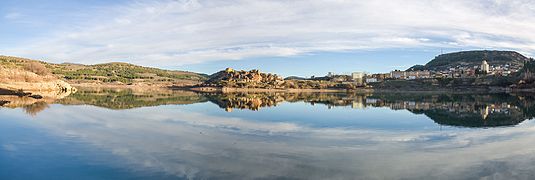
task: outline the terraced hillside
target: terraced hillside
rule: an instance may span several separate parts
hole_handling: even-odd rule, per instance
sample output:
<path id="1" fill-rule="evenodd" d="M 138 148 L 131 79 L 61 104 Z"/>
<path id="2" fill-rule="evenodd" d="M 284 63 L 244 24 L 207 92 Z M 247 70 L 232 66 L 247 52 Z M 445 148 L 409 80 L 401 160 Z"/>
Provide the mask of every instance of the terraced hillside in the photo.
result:
<path id="1" fill-rule="evenodd" d="M 22 58 L 6 56 L 0 56 L 0 65 L 7 67 L 18 67 L 23 68 L 31 63 L 38 63 L 44 65 L 46 67 L 45 72 L 49 72 L 58 77 L 72 84 L 102 84 L 125 85 L 191 85 L 200 83 L 206 79 L 206 75 L 183 71 L 179 71 L 165 70 L 134 65 L 126 63 L 111 63 L 91 65 L 72 64 L 68 63 L 60 64 L 54 64 L 45 62 Z"/>

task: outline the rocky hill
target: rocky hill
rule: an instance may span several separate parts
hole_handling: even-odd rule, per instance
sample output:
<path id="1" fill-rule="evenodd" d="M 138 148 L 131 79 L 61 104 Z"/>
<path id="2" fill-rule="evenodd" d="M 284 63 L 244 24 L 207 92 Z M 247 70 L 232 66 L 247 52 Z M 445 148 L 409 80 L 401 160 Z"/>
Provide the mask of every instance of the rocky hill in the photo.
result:
<path id="1" fill-rule="evenodd" d="M 200 83 L 206 79 L 206 75 L 183 71 L 173 71 L 139 66 L 126 63 L 111 63 L 91 65 L 71 64 L 73 63 L 55 64 L 49 63 L 22 58 L 6 56 L 0 56 L 0 64 L 5 67 L 24 68 L 28 63 L 39 64 L 45 67 L 41 71 L 51 73 L 51 74 L 72 84 L 97 84 L 120 85 L 152 85 L 159 86 L 182 85 L 191 85 Z"/>
<path id="2" fill-rule="evenodd" d="M 345 81 L 352 78 L 349 76 L 342 75 L 333 77 L 325 77 L 309 79 L 301 78 L 290 78 L 284 79 L 276 74 L 262 73 L 257 70 L 246 71 L 242 70 L 239 71 L 229 68 L 225 70 L 221 71 L 209 76 L 209 80 L 205 81 L 200 87 L 193 88 L 197 91 L 207 92 L 216 91 L 220 88 L 227 88 L 226 91 L 233 91 L 229 89 L 251 89 L 256 90 L 260 89 L 273 90 L 273 89 L 280 90 L 286 90 L 305 89 L 310 90 L 314 89 L 317 90 L 336 89 L 341 90 L 356 89 L 358 86 L 352 83 L 339 82 L 341 81 Z"/>
<path id="3" fill-rule="evenodd" d="M 486 60 L 490 65 L 504 65 L 508 64 L 514 66 L 522 66 L 526 62 L 531 60 L 518 52 L 510 51 L 489 51 L 485 50 L 483 51 L 466 51 L 444 54 L 440 55 L 436 57 L 425 65 L 417 65 L 410 68 L 407 70 L 445 70 L 452 67 L 461 66 L 471 67 L 469 66 L 477 66 L 481 65 L 482 60 Z"/>
<path id="4" fill-rule="evenodd" d="M 75 91 L 75 88 L 71 87 L 68 83 L 59 79 L 48 72 L 47 72 L 45 67 L 38 63 L 30 62 L 23 67 L 7 66 L 0 65 L 0 95 L 7 95 L 28 96 L 32 95 L 35 97 L 61 98 L 71 93 L 69 92 Z"/>
<path id="5" fill-rule="evenodd" d="M 257 70 L 246 71 L 242 70 L 241 71 L 237 71 L 231 68 L 227 68 L 227 69 L 216 73 L 209 76 L 209 79 L 202 85 L 207 86 L 228 87 L 251 88 L 280 88 L 284 84 L 284 80 L 279 76 L 275 74 L 266 73 L 262 73 Z"/>

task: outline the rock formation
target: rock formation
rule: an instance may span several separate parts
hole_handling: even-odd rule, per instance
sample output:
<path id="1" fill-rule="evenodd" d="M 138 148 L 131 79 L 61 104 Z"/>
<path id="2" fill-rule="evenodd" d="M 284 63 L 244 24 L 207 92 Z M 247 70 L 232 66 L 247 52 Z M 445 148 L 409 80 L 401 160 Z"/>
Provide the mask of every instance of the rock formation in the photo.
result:
<path id="1" fill-rule="evenodd" d="M 262 73 L 257 70 L 246 71 L 242 70 L 241 71 L 237 71 L 231 68 L 227 68 L 227 69 L 214 74 L 209 77 L 211 78 L 202 85 L 207 86 L 235 87 L 244 88 L 282 88 L 282 84 L 284 84 L 283 78 L 275 74 L 267 73 Z"/>
<path id="2" fill-rule="evenodd" d="M 0 89 L 5 91 L 9 91 L 31 95 L 39 95 L 44 97 L 57 98 L 62 98 L 73 92 L 77 90 L 67 83 L 51 75 L 39 75 L 35 73 L 21 69 L 13 68 L 5 68 L 0 66 Z"/>

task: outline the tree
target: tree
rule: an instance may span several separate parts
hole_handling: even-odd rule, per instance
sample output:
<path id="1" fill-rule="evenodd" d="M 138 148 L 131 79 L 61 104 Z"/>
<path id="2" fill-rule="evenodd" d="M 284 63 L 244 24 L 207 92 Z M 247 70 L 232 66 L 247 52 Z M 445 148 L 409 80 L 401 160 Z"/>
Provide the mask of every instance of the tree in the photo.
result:
<path id="1" fill-rule="evenodd" d="M 33 61 L 28 63 L 24 66 L 25 70 L 32 72 L 39 75 L 46 75 L 50 74 L 50 71 L 42 64 L 38 62 Z"/>

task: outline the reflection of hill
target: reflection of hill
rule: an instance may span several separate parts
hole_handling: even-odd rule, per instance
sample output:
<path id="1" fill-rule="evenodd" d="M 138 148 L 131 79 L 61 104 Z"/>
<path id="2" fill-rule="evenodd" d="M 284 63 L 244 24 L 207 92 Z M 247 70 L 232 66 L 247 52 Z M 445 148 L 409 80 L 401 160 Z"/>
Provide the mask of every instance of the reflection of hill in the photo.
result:
<path id="1" fill-rule="evenodd" d="M 392 109 L 406 109 L 416 114 L 424 114 L 439 124 L 452 126 L 473 127 L 492 127 L 516 125 L 527 119 L 533 118 L 532 109 L 533 105 L 526 106 L 528 102 L 516 95 L 504 94 L 470 95 L 465 94 L 449 95 L 444 94 L 440 95 L 410 95 L 390 94 L 388 95 L 378 95 L 374 98 L 381 98 L 385 105 L 389 105 Z"/>
<path id="2" fill-rule="evenodd" d="M 485 118 L 485 114 L 469 113 L 456 113 L 445 110 L 438 109 L 429 110 L 420 112 L 432 119 L 437 123 L 443 125 L 455 126 L 468 127 L 490 127 L 509 126 L 516 125 L 524 121 L 525 117 L 520 114 L 512 114 L 500 113 L 494 114 Z"/>
<path id="3" fill-rule="evenodd" d="M 208 99 L 213 103 L 218 105 L 219 107 L 224 109 L 229 112 L 231 112 L 233 108 L 242 109 L 247 109 L 255 111 L 259 110 L 262 107 L 270 107 L 275 106 L 281 102 L 285 99 L 277 94 L 279 93 L 269 94 L 255 94 L 239 93 L 234 94 L 225 94 L 207 95 Z"/>
<path id="4" fill-rule="evenodd" d="M 43 98 L 39 99 L 28 97 L 20 97 L 12 95 L 0 96 L 0 107 L 23 108 L 29 115 L 34 115 L 47 108 L 49 103 L 55 103 L 69 105 L 90 105 L 113 109 L 128 109 L 141 107 L 165 105 L 190 104 L 210 101 L 229 112 L 235 109 L 244 109 L 256 111 L 260 109 L 276 106 L 283 102 L 302 102 L 312 104 L 325 104 L 328 108 L 337 107 L 350 107 L 356 109 L 379 107 L 385 107 L 395 110 L 407 110 L 416 114 L 423 114 L 442 125 L 469 127 L 493 127 L 517 125 L 525 120 L 535 117 L 535 94 L 523 94 L 517 95 L 505 94 L 391 94 L 325 93 L 286 93 L 282 92 L 262 93 L 198 93 L 187 91 L 144 91 L 125 89 L 80 89 L 78 92 L 60 100 Z"/>
<path id="5" fill-rule="evenodd" d="M 350 106 L 357 109 L 371 107 L 387 107 L 394 110 L 408 110 L 416 114 L 424 114 L 439 124 L 452 126 L 475 127 L 491 127 L 515 125 L 534 117 L 533 109 L 535 105 L 533 96 L 529 95 L 518 96 L 507 94 L 468 95 L 464 94 L 375 94 L 329 93 L 231 93 L 229 94 L 214 94 L 207 96 L 211 101 L 227 111 L 232 111 L 233 108 L 241 109 L 258 110 L 263 107 L 271 107 L 285 101 L 290 102 L 306 102 L 312 104 L 326 104 L 329 108 L 339 106 Z"/>
<path id="6" fill-rule="evenodd" d="M 128 109 L 142 107 L 165 105 L 194 104 L 192 103 L 206 102 L 207 100 L 205 96 L 193 92 L 185 91 L 136 91 L 129 89 L 80 89 L 79 91 L 69 96 L 62 99 L 55 99 L 46 97 L 38 99 L 26 96 L 21 97 L 14 95 L 0 95 L 0 107 L 15 108 L 23 108 L 26 113 L 33 116 L 37 115 L 40 112 L 49 107 L 49 104 L 80 105 L 90 105 L 112 109 Z"/>
<path id="7" fill-rule="evenodd" d="M 21 97 L 13 95 L 0 95 L 0 107 L 13 108 L 23 108 L 26 113 L 30 115 L 34 116 L 38 113 L 46 109 L 47 108 L 49 103 L 53 103 L 56 99 L 48 98 L 40 98 L 38 99 L 26 96 Z"/>
<path id="8" fill-rule="evenodd" d="M 207 101 L 205 97 L 197 93 L 186 91 L 147 91 L 149 92 L 134 91 L 130 89 L 80 89 L 78 92 L 57 102 L 61 104 L 72 105 L 80 105 L 85 104 L 108 108 L 111 109 L 128 109 L 142 107 L 176 104 L 190 104 L 202 102 L 206 102 Z"/>
<path id="9" fill-rule="evenodd" d="M 240 109 L 247 109 L 256 111 L 263 107 L 271 107 L 283 102 L 306 102 L 312 104 L 324 104 L 330 106 L 343 106 L 354 105 L 355 101 L 363 102 L 363 95 L 359 94 L 341 93 L 285 93 L 280 92 L 276 93 L 234 93 L 216 94 L 206 95 L 211 102 L 216 104 L 227 111 L 232 111 L 233 108 Z"/>

